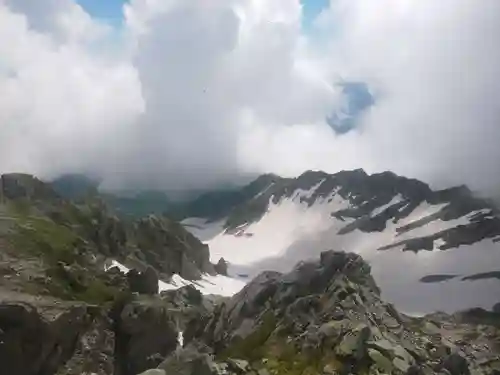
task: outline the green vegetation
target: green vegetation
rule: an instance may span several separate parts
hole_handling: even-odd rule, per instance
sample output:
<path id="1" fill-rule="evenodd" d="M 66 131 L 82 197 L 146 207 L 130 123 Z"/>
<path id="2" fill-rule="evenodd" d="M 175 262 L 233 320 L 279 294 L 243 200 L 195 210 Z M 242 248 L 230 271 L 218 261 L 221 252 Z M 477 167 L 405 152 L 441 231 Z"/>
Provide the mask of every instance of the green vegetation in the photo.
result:
<path id="1" fill-rule="evenodd" d="M 277 335 L 275 332 L 277 325 L 277 319 L 272 311 L 268 311 L 262 318 L 259 326 L 248 336 L 242 339 L 237 339 L 221 354 L 219 359 L 224 360 L 228 358 L 239 358 L 249 360 L 257 368 L 265 368 L 272 375 L 315 375 L 323 373 L 325 367 L 336 371 L 342 368 L 342 363 L 331 352 L 325 353 L 319 349 L 304 351 L 297 347 L 294 343 L 287 340 L 286 336 Z"/>
<path id="2" fill-rule="evenodd" d="M 265 354 L 265 345 L 276 327 L 276 323 L 277 323 L 275 315 L 269 310 L 262 318 L 260 325 L 249 335 L 244 338 L 236 340 L 221 355 L 222 358 L 243 358 L 251 360 L 256 360 L 262 358 Z"/>
<path id="3" fill-rule="evenodd" d="M 63 262 L 67 264 L 73 263 L 76 259 L 74 248 L 78 238 L 76 234 L 69 228 L 58 224 L 44 217 L 26 216 L 19 216 L 17 219 L 17 230 L 13 233 L 12 240 L 17 249 L 36 256 L 40 256 L 51 263 Z"/>
<path id="4" fill-rule="evenodd" d="M 91 271 L 80 264 L 85 262 L 84 249 L 81 245 L 82 241 L 74 229 L 65 225 L 56 223 L 46 217 L 18 215 L 14 216 L 16 220 L 16 227 L 8 238 L 16 251 L 24 253 L 24 256 L 40 258 L 46 267 L 46 278 L 40 286 L 54 296 L 68 300 L 79 300 L 98 304 L 112 300 L 118 289 L 107 285 L 104 279 L 99 279 L 99 275 L 93 275 Z"/>

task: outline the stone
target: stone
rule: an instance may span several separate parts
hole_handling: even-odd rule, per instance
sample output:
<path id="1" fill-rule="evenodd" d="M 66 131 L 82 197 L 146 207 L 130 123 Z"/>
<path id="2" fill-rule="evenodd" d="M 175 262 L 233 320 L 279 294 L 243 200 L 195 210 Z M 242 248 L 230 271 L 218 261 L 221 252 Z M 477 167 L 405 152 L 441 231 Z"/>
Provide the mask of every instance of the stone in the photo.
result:
<path id="1" fill-rule="evenodd" d="M 160 369 L 150 369 L 138 375 L 167 375 L 164 370 Z"/>
<path id="2" fill-rule="evenodd" d="M 469 365 L 466 359 L 457 353 L 451 353 L 443 362 L 443 368 L 450 372 L 451 375 L 470 375 Z"/>
<path id="3" fill-rule="evenodd" d="M 409 367 L 406 372 L 406 375 L 423 375 L 425 374 L 421 367 L 417 365 L 413 365 Z"/>
<path id="4" fill-rule="evenodd" d="M 219 274 L 226 276 L 228 275 L 228 265 L 224 258 L 220 258 L 220 259 L 216 265 L 214 267 L 216 272 Z"/>
<path id="5" fill-rule="evenodd" d="M 344 336 L 339 344 L 336 349 L 336 353 L 341 356 L 351 356 L 355 355 L 359 357 L 363 355 L 365 349 L 366 343 L 370 335 L 370 331 L 369 327 L 363 324 L 359 324 L 356 328 L 349 332 Z"/>
<path id="6" fill-rule="evenodd" d="M 45 306 L 43 310 L 28 304 L 19 302 L 13 302 L 0 304 L 0 365 L 2 374 L 28 375 L 53 374 L 71 358 L 74 352 L 74 346 L 80 336 L 84 333 L 91 323 L 92 319 L 92 311 L 84 305 Z"/>
<path id="7" fill-rule="evenodd" d="M 140 272 L 134 269 L 129 271 L 127 274 L 128 281 L 130 290 L 135 293 L 153 295 L 158 294 L 159 285 L 158 284 L 159 281 L 157 273 L 154 268 L 148 266 L 144 272 Z"/>
<path id="8" fill-rule="evenodd" d="M 227 361 L 228 366 L 229 370 L 230 370 L 238 374 L 243 374 L 249 371 L 249 362 L 244 360 L 236 359 L 229 358 Z"/>
<path id="9" fill-rule="evenodd" d="M 367 346 L 372 347 L 379 351 L 384 353 L 392 358 L 394 355 L 394 346 L 389 340 L 385 339 L 380 339 L 382 340 L 370 341 L 367 342 Z"/>
<path id="10" fill-rule="evenodd" d="M 216 365 L 212 358 L 209 354 L 199 352 L 190 345 L 172 354 L 163 361 L 157 368 L 164 370 L 167 375 L 217 375 L 217 370 Z"/>
<path id="11" fill-rule="evenodd" d="M 375 349 L 369 348 L 368 350 L 368 354 L 369 356 L 377 367 L 385 373 L 390 373 L 394 367 L 393 362 L 392 364 L 391 360 L 386 357 L 381 353 Z"/>
<path id="12" fill-rule="evenodd" d="M 395 357 L 392 362 L 395 368 L 396 368 L 402 372 L 406 372 L 410 366 L 410 365 L 406 360 L 399 357 Z"/>
<path id="13" fill-rule="evenodd" d="M 148 369 L 157 367 L 165 357 L 177 349 L 179 335 L 174 315 L 158 300 L 139 300 L 126 302 L 119 306 L 114 306 L 112 316 L 114 323 L 116 345 L 115 352 L 115 375 L 136 375 Z"/>

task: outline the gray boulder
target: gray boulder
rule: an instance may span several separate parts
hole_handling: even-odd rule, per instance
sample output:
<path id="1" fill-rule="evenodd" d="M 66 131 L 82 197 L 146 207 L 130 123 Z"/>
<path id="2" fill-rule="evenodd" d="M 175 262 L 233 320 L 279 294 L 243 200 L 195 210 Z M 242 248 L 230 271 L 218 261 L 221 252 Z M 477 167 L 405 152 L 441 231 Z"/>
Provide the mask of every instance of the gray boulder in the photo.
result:
<path id="1" fill-rule="evenodd" d="M 178 332 L 175 316 L 161 300 L 151 298 L 132 301 L 121 301 L 115 305 L 112 311 L 116 343 L 115 348 L 115 375 L 136 375 L 148 369 L 155 368 L 171 353 L 177 348 Z"/>
<path id="2" fill-rule="evenodd" d="M 180 375 L 217 375 L 217 366 L 212 357 L 212 356 L 206 353 L 201 353 L 193 346 L 190 345 L 185 348 L 175 352 L 159 365 L 158 368 L 165 371 L 167 375 L 171 374 Z"/>
<path id="3" fill-rule="evenodd" d="M 28 303 L 14 302 L 7 302 L 0 305 L 0 365 L 2 374 L 28 375 L 53 374 L 73 356 L 75 349 L 75 344 L 91 323 L 93 318 L 93 309 L 87 306 L 71 304 L 59 304 L 38 309 Z"/>
<path id="4" fill-rule="evenodd" d="M 444 360 L 443 364 L 443 368 L 447 370 L 451 375 L 470 375 L 470 371 L 468 363 L 466 359 L 457 353 L 452 353 Z"/>
<path id="5" fill-rule="evenodd" d="M 127 278 L 129 285 L 130 290 L 135 293 L 153 295 L 158 294 L 159 287 L 158 284 L 159 280 L 158 275 L 154 268 L 148 266 L 145 271 L 141 272 L 134 269 L 129 271 L 127 274 Z"/>
<path id="6" fill-rule="evenodd" d="M 216 265 L 214 267 L 216 272 L 221 275 L 227 276 L 228 274 L 228 265 L 224 258 L 220 258 L 220 259 Z"/>

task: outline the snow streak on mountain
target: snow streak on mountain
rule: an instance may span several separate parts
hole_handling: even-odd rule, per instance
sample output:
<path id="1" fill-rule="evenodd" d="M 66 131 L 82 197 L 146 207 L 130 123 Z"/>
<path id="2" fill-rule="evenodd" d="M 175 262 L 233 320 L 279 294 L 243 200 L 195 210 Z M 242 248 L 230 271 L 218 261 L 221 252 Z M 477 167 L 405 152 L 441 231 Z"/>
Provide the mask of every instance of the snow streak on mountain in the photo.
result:
<path id="1" fill-rule="evenodd" d="M 331 249 L 359 253 L 371 264 L 373 274 L 385 298 L 407 313 L 422 314 L 438 310 L 450 312 L 471 307 L 491 308 L 500 298 L 500 220 L 497 209 L 490 202 L 477 198 L 464 186 L 433 192 L 425 183 L 388 173 L 368 175 L 360 169 L 330 175 L 320 172 L 307 172 L 295 179 L 285 179 L 270 175 L 263 176 L 250 185 L 262 188 L 252 196 L 235 204 L 221 216 L 215 211 L 211 216 L 186 218 L 182 223 L 209 246 L 213 263 L 222 257 L 229 263 L 229 275 L 241 280 L 249 280 L 263 270 L 289 271 L 297 262 L 317 258 L 320 252 Z M 199 198 L 206 200 L 209 196 Z"/>

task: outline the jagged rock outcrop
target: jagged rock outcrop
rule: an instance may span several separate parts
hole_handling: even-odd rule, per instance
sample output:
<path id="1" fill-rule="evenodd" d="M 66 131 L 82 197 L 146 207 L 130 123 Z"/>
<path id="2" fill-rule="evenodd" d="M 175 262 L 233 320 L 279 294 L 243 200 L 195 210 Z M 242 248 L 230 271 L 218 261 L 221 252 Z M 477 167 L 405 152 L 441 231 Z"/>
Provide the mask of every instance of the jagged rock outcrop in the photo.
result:
<path id="1" fill-rule="evenodd" d="M 500 319 L 498 313 L 477 309 L 451 315 L 439 313 L 420 318 L 413 318 L 397 312 L 393 306 L 384 302 L 370 272 L 370 267 L 360 256 L 341 252 L 324 252 L 317 262 L 301 262 L 291 273 L 265 272 L 248 284 L 240 293 L 229 299 L 204 298 L 192 285 L 153 296 L 124 293 L 110 307 L 85 305 L 81 303 L 42 299 L 26 295 L 20 300 L 0 303 L 0 358 L 3 370 L 22 375 L 136 375 L 142 373 L 156 375 L 277 375 L 374 374 L 415 375 L 420 374 L 465 375 L 470 374 L 497 375 L 500 370 Z M 179 332 L 183 332 L 184 346 L 179 343 Z"/>
<path id="2" fill-rule="evenodd" d="M 219 274 L 226 276 L 228 275 L 228 265 L 224 258 L 220 258 L 220 259 L 216 265 L 215 266 L 215 271 Z"/>
<path id="3" fill-rule="evenodd" d="M 158 278 L 167 279 L 176 273 L 189 280 L 199 279 L 203 273 L 216 274 L 210 261 L 208 248 L 179 224 L 167 218 L 152 216 L 136 221 L 129 221 L 113 215 L 99 196 L 94 195 L 77 202 L 67 200 L 58 195 L 51 186 L 30 175 L 18 174 L 7 174 L 0 177 L 0 273 L 6 274 L 0 281 L 0 286 L 11 290 L 55 296 L 67 300 L 80 300 L 97 304 L 112 300 L 115 295 L 128 287 L 114 272 L 108 273 L 104 272 L 106 262 L 111 259 L 117 260 L 136 270 L 129 276 L 129 283 L 134 291 L 150 294 L 158 291 Z M 158 276 L 154 275 L 153 268 L 157 271 Z"/>
<path id="4" fill-rule="evenodd" d="M 2 374 L 29 375 L 53 375 L 73 356 L 80 336 L 89 328 L 93 321 L 95 313 L 95 308 L 83 305 L 55 303 L 51 301 L 54 305 L 35 306 L 25 302 L 5 302 L 0 304 L 0 364 Z"/>
<path id="5" fill-rule="evenodd" d="M 173 312 L 158 299 L 154 298 L 145 299 L 118 301 L 112 309 L 111 314 L 115 336 L 115 375 L 136 375 L 150 368 L 154 368 L 162 362 L 165 357 L 176 349 L 178 344 L 178 326 Z"/>
<path id="6" fill-rule="evenodd" d="M 370 274 L 370 267 L 359 255 L 338 252 L 324 252 L 318 262 L 302 262 L 290 273 L 265 272 L 248 284 L 243 290 L 210 314 L 197 322 L 191 322 L 189 335 L 185 336 L 186 343 L 202 340 L 213 349 L 219 358 L 243 358 L 275 374 L 300 373 L 314 374 L 329 373 L 375 373 L 392 374 L 419 373 L 431 374 L 446 369 L 454 371 L 465 371 L 465 362 L 470 371 L 478 371 L 483 374 L 493 374 L 500 369 L 500 357 L 494 353 L 494 340 L 498 340 L 498 331 L 493 328 L 489 335 L 472 326 L 460 325 L 449 316 L 443 315 L 441 326 L 429 320 L 409 317 L 397 312 L 393 306 L 384 302 Z M 475 343 L 462 339 L 477 334 Z"/>
<path id="7" fill-rule="evenodd" d="M 158 275 L 154 268 L 148 266 L 144 272 L 140 272 L 134 269 L 129 271 L 126 276 L 127 276 L 129 287 L 131 291 L 136 293 L 143 294 L 153 295 L 158 294 L 159 289 L 158 284 Z"/>
<path id="8" fill-rule="evenodd" d="M 30 175 L 19 173 L 14 173 L 10 174 L 5 174 L 0 176 L 0 201 L 8 199 L 12 200 L 23 199 L 41 202 L 52 202 L 61 200 L 61 198 L 49 185 Z"/>
<path id="9" fill-rule="evenodd" d="M 176 273 L 182 277 L 190 280 L 199 279 L 203 273 L 215 274 L 214 268 L 209 259 L 209 250 L 208 246 L 203 244 L 180 224 L 169 219 L 152 216 L 139 220 L 135 225 L 135 232 L 134 236 L 136 240 L 138 249 L 142 249 L 142 253 L 145 261 L 159 271 L 169 276 Z"/>
<path id="10" fill-rule="evenodd" d="M 115 373 L 114 368 L 115 334 L 112 329 L 112 325 L 105 309 L 100 309 L 95 315 L 93 320 L 84 332 L 80 334 L 73 353 L 70 359 L 57 371 L 56 375 L 80 375 L 84 374 L 103 375 L 110 375 Z"/>

